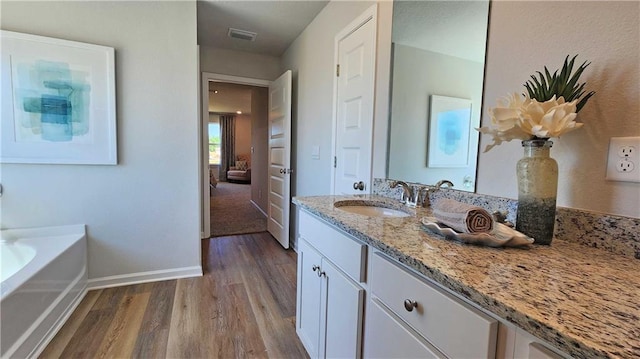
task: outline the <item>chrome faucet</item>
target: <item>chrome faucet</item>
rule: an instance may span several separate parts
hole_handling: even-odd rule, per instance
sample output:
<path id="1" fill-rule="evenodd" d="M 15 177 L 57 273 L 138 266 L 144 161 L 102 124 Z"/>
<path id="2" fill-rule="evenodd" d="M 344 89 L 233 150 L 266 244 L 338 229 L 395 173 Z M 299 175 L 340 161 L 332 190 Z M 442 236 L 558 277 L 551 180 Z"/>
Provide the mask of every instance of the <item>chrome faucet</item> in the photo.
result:
<path id="1" fill-rule="evenodd" d="M 405 181 L 394 181 L 390 183 L 390 188 L 396 188 L 397 186 L 401 186 L 403 191 L 401 197 L 401 202 L 410 207 L 426 207 L 429 202 L 428 196 L 430 192 L 429 188 L 425 186 L 418 186 L 420 185 L 412 186 L 408 185 Z"/>
<path id="2" fill-rule="evenodd" d="M 414 194 L 412 189 L 406 182 L 402 181 L 394 181 L 390 183 L 390 188 L 396 188 L 399 184 L 402 188 L 403 192 L 401 196 L 401 201 L 405 204 L 410 205 L 412 202 L 415 206 L 415 203 Z"/>
<path id="3" fill-rule="evenodd" d="M 416 197 L 416 205 L 419 206 L 424 207 L 428 207 L 430 203 L 429 196 L 429 195 L 433 190 L 427 187 L 428 186 L 418 187 L 415 195 Z"/>
<path id="4" fill-rule="evenodd" d="M 424 190 L 424 195 L 419 201 L 421 205 L 421 206 L 426 207 L 430 206 L 430 199 L 429 195 L 432 193 L 437 191 L 442 188 L 443 184 L 444 185 L 448 186 L 445 188 L 450 188 L 454 186 L 452 182 L 448 180 L 440 180 L 431 188 L 423 187 L 421 191 Z"/>

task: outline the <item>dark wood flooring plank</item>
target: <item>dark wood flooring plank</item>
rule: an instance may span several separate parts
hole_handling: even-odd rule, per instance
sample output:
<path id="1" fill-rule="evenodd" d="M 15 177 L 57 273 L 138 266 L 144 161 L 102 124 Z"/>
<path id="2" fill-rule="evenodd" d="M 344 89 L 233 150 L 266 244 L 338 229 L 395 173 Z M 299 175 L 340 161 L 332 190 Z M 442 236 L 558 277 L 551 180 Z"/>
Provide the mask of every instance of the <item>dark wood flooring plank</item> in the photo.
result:
<path id="1" fill-rule="evenodd" d="M 101 293 L 93 307 L 92 310 L 99 310 L 108 309 L 113 310 L 117 308 L 122 300 L 122 299 L 129 289 L 128 286 L 124 286 L 120 287 L 107 288 L 103 289 Z"/>
<path id="2" fill-rule="evenodd" d="M 269 357 L 274 358 L 290 357 L 295 358 L 307 358 L 306 352 L 298 338 L 295 332 L 295 303 L 293 308 L 294 314 L 293 323 L 289 318 L 284 316 L 278 305 L 278 300 L 271 289 L 274 285 L 270 285 L 272 278 L 268 277 L 269 274 L 264 272 L 262 267 L 258 262 L 265 259 L 254 255 L 249 247 L 239 247 L 244 256 L 243 263 L 243 277 L 260 333 L 265 343 Z M 289 264 L 295 266 L 295 261 Z M 292 297 L 295 297 L 295 289 Z"/>
<path id="3" fill-rule="evenodd" d="M 96 302 L 102 291 L 100 289 L 88 292 L 67 321 L 41 354 L 39 358 L 59 358 L 66 347 L 74 336 L 89 312 Z"/>
<path id="4" fill-rule="evenodd" d="M 143 317 L 149 301 L 150 292 L 142 292 L 137 294 L 129 295 L 124 296 L 117 310 L 98 351 L 95 356 L 98 358 L 126 358 L 131 357 L 142 322 Z"/>
<path id="5" fill-rule="evenodd" d="M 214 336 L 211 345 L 218 358 L 254 358 L 267 357 L 266 349 L 259 331 L 245 288 L 244 284 L 232 284 L 224 288 L 225 292 L 224 299 L 219 301 L 220 307 L 225 314 L 220 317 L 225 319 L 217 322 L 213 329 Z"/>
<path id="6" fill-rule="evenodd" d="M 215 282 L 220 284 L 227 285 L 241 283 L 242 279 L 238 269 L 244 264 L 234 259 L 234 254 L 237 249 L 237 246 L 241 245 L 241 236 L 234 236 L 232 237 L 219 237 L 211 240 L 210 249 L 210 256 L 208 260 L 208 267 L 210 268 L 208 273 L 211 278 L 215 278 Z"/>
<path id="7" fill-rule="evenodd" d="M 74 335 L 61 355 L 64 358 L 81 358 L 94 357 L 98 351 L 111 323 L 121 301 L 128 289 L 127 287 L 110 288 L 102 289 L 95 303 L 77 330 L 78 335 Z"/>
<path id="8" fill-rule="evenodd" d="M 91 310 L 87 315 L 73 337 L 68 344 L 60 356 L 62 358 L 93 358 L 99 349 L 103 339 L 113 318 L 113 311 L 105 308 L 100 310 Z"/>
<path id="9" fill-rule="evenodd" d="M 275 299 L 279 310 L 283 317 L 295 315 L 296 301 L 296 282 L 295 277 L 296 265 L 294 261 L 286 254 L 288 251 L 283 250 L 272 237 L 258 234 L 249 236 L 247 243 L 252 257 L 259 269 L 265 280 L 264 280 Z M 280 266 L 291 266 L 293 272 L 287 271 Z"/>
<path id="10" fill-rule="evenodd" d="M 160 358 L 165 356 L 166 352 L 176 287 L 177 281 L 172 280 L 152 283 L 151 292 L 151 296 L 142 320 L 139 334 L 133 351 L 132 356 L 138 358 Z"/>
<path id="11" fill-rule="evenodd" d="M 211 313 L 207 305 L 215 305 L 209 295 L 206 294 L 209 292 L 205 287 L 210 284 L 201 277 L 182 279 L 178 280 L 175 292 L 166 355 L 169 358 L 215 358 L 209 350 L 209 341 L 211 341 L 213 336 L 210 323 Z"/>

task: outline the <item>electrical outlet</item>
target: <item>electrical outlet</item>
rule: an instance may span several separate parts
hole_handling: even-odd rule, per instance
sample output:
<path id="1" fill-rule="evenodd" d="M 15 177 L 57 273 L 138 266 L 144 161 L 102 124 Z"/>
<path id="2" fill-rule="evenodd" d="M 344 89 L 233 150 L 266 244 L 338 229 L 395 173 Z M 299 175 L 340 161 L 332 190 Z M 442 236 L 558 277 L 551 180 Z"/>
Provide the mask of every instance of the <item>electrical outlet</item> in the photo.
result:
<path id="1" fill-rule="evenodd" d="M 620 146 L 617 150 L 617 151 L 619 157 L 624 157 L 628 158 L 632 156 L 633 155 L 635 150 L 634 147 L 635 146 Z"/>
<path id="2" fill-rule="evenodd" d="M 611 181 L 640 182 L 640 158 L 639 154 L 640 150 L 640 137 L 614 137 L 610 139 L 607 166 L 606 179 Z"/>
<path id="3" fill-rule="evenodd" d="M 616 169 L 620 172 L 631 172 L 633 171 L 635 166 L 633 162 L 625 158 L 626 159 L 619 160 L 617 166 L 616 164 Z"/>

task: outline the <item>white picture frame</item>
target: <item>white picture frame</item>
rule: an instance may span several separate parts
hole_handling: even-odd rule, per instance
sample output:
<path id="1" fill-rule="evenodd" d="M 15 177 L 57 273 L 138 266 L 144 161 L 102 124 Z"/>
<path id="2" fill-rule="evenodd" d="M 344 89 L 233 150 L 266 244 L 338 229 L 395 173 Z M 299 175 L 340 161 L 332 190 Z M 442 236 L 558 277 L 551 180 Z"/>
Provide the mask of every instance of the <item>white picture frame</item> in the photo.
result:
<path id="1" fill-rule="evenodd" d="M 434 168 L 456 168 L 469 166 L 469 145 L 471 126 L 471 108 L 472 104 L 471 100 L 459 98 L 436 95 L 430 95 L 430 110 L 427 158 L 427 167 Z"/>
<path id="2" fill-rule="evenodd" d="M 103 46 L 1 30 L 1 64 L 0 75 L 2 108 L 0 126 L 0 163 L 117 165 L 117 149 L 115 83 L 115 56 L 113 48 Z"/>

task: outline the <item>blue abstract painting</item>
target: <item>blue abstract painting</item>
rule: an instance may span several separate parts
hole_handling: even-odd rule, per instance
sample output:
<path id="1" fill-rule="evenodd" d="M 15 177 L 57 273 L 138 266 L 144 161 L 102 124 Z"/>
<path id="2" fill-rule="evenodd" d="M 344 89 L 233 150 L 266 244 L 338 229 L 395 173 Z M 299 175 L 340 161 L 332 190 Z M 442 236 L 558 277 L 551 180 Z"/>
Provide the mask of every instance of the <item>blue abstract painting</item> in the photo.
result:
<path id="1" fill-rule="evenodd" d="M 430 117 L 428 147 L 428 158 L 427 163 L 428 167 L 438 167 L 442 168 L 461 167 L 467 166 L 469 161 L 469 147 L 471 111 L 472 112 L 471 101 L 467 99 L 435 95 L 431 95 L 430 108 Z"/>
<path id="2" fill-rule="evenodd" d="M 20 142 L 84 142 L 90 131 L 90 107 L 91 81 L 89 69 L 85 69 L 62 62 L 55 62 L 40 60 L 27 61 L 23 60 L 12 63 L 12 78 L 14 93 L 15 141 Z"/>
<path id="3" fill-rule="evenodd" d="M 466 140 L 465 136 L 468 130 L 469 124 L 469 120 L 471 113 L 470 108 L 465 109 L 458 109 L 441 112 L 437 114 L 438 118 L 437 130 L 438 144 L 439 149 L 445 154 L 452 155 L 461 150 L 463 146 L 461 142 L 463 139 Z"/>
<path id="4" fill-rule="evenodd" d="M 29 34 L 0 30 L 0 42 L 2 46 L 0 53 L 0 163 L 65 164 L 117 165 L 116 97 L 115 92 L 115 49 L 111 47 Z"/>

